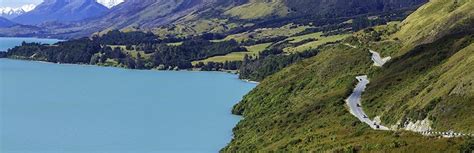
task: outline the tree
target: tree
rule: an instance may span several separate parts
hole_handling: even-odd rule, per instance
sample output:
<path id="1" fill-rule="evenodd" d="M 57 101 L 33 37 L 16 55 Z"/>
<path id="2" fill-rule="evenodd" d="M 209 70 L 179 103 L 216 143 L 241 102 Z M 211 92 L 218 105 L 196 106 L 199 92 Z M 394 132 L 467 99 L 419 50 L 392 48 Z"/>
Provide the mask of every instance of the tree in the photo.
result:
<path id="1" fill-rule="evenodd" d="M 144 69 L 145 67 L 145 65 L 140 53 L 137 53 L 137 54 L 135 69 Z"/>

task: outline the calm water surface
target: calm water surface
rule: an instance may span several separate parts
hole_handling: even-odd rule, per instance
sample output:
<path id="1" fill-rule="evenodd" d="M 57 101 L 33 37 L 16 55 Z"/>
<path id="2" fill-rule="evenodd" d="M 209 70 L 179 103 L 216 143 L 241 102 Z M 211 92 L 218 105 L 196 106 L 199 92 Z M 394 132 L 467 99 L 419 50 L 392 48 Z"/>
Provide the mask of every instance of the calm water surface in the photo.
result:
<path id="1" fill-rule="evenodd" d="M 232 136 L 232 129 L 241 118 L 230 114 L 231 107 L 256 85 L 238 80 L 236 75 L 223 73 L 201 72 L 192 72 L 144 71 L 77 65 L 65 65 L 4 59 L 0 59 L 0 152 L 5 153 L 141 153 L 168 152 L 216 152 L 230 141 Z"/>
<path id="2" fill-rule="evenodd" d="M 53 44 L 61 40 L 56 39 L 51 39 L 33 38 L 29 38 L 11 37 L 0 37 L 0 51 L 7 51 L 8 49 L 19 45 L 23 42 L 27 42 L 29 43 L 34 42 L 48 44 Z"/>

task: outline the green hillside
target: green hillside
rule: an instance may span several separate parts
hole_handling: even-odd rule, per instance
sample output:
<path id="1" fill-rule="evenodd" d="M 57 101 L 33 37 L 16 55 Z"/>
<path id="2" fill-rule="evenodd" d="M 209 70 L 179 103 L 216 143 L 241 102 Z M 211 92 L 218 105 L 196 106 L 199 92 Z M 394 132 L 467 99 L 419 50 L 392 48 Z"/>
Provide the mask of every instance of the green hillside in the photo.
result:
<path id="1" fill-rule="evenodd" d="M 417 44 L 424 43 L 429 43 L 449 34 L 454 33 L 470 31 L 474 31 L 473 25 L 474 23 L 474 2 L 473 0 L 434 0 L 420 8 L 414 13 L 409 16 L 402 24 L 402 29 L 393 36 L 405 42 L 408 47 L 413 47 Z"/>
<path id="2" fill-rule="evenodd" d="M 234 114 L 243 115 L 244 119 L 234 129 L 235 138 L 222 152 L 261 150 L 266 151 L 291 151 L 380 152 L 458 152 L 474 146 L 469 137 L 453 138 L 442 138 L 434 136 L 426 136 L 405 130 L 389 131 L 374 131 L 350 114 L 344 101 L 351 92 L 356 83 L 355 76 L 368 74 L 371 82 L 362 96 L 362 106 L 370 118 L 381 117 L 382 124 L 390 127 L 400 122 L 399 129 L 407 128 L 405 123 L 425 120 L 429 120 L 432 130 L 443 132 L 450 130 L 463 133 L 474 133 L 474 119 L 472 115 L 474 104 L 474 66 L 474 35 L 471 30 L 474 26 L 471 15 L 474 9 L 465 9 L 472 6 L 472 1 L 457 1 L 458 7 L 453 8 L 452 12 L 463 12 L 464 16 L 460 16 L 453 21 L 450 13 L 426 13 L 426 8 L 449 8 L 453 1 L 445 0 L 433 0 L 415 12 L 400 25 L 396 23 L 366 29 L 355 34 L 341 43 L 324 47 L 316 56 L 293 65 L 265 79 L 237 105 L 233 109 Z M 373 66 L 368 49 L 380 51 L 383 56 L 393 56 L 392 60 L 381 68 Z M 436 21 L 418 21 L 421 19 L 436 19 Z M 447 23 L 442 26 L 433 26 L 437 23 Z M 357 48 L 352 48 L 345 44 L 357 46 Z"/>
<path id="3" fill-rule="evenodd" d="M 371 117 L 380 116 L 385 125 L 395 125 L 399 128 L 406 128 L 406 123 L 424 120 L 432 122 L 431 128 L 436 131 L 453 131 L 465 133 L 474 133 L 474 118 L 469 117 L 474 109 L 474 89 L 473 85 L 474 79 L 473 65 L 474 51 L 474 37 L 473 32 L 474 22 L 474 1 L 456 1 L 436 0 L 429 3 L 419 9 L 411 15 L 402 23 L 402 28 L 391 37 L 400 39 L 403 46 L 391 53 L 395 58 L 384 68 L 373 74 L 372 81 L 363 97 L 366 102 L 365 108 Z M 380 47 L 386 44 L 378 43 Z"/>
<path id="4" fill-rule="evenodd" d="M 255 0 L 250 0 L 248 3 L 234 7 L 226 11 L 224 14 L 243 19 L 256 19 L 266 17 L 273 15 L 278 16 L 286 16 L 288 13 L 288 8 L 280 1 Z"/>
<path id="5" fill-rule="evenodd" d="M 259 150 L 264 151 L 314 151 L 318 152 L 325 151 L 384 151 L 411 152 L 415 151 L 438 152 L 452 152 L 457 151 L 465 139 L 441 139 L 433 137 L 424 137 L 420 135 L 408 132 L 384 132 L 371 130 L 367 125 L 363 124 L 350 114 L 345 105 L 344 99 L 348 96 L 355 84 L 355 76 L 375 71 L 370 60 L 368 52 L 362 49 L 353 49 L 343 45 L 336 45 L 325 49 L 315 57 L 291 66 L 278 73 L 267 78 L 255 89 L 244 98 L 232 111 L 236 114 L 241 114 L 245 117 L 234 129 L 235 138 L 222 152 Z"/>

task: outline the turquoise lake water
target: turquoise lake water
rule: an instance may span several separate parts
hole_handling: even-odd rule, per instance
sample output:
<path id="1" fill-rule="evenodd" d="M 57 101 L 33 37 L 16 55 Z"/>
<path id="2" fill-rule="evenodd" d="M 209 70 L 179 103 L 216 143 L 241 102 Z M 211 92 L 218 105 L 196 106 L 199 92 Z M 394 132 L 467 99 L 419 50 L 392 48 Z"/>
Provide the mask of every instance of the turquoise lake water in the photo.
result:
<path id="1" fill-rule="evenodd" d="M 232 139 L 232 129 L 241 118 L 230 114 L 231 108 L 235 104 L 256 85 L 238 80 L 237 76 L 225 73 L 210 72 L 166 71 L 144 71 L 81 65 L 65 65 L 27 61 L 0 59 L 0 152 L 5 153 L 144 153 L 167 152 L 217 152 Z"/>
<path id="2" fill-rule="evenodd" d="M 30 43 L 33 42 L 49 44 L 52 44 L 57 42 L 61 40 L 55 39 L 49 39 L 33 38 L 29 38 L 11 37 L 0 37 L 0 51 L 6 51 L 10 48 L 14 47 L 21 44 L 23 41 L 26 42 Z"/>

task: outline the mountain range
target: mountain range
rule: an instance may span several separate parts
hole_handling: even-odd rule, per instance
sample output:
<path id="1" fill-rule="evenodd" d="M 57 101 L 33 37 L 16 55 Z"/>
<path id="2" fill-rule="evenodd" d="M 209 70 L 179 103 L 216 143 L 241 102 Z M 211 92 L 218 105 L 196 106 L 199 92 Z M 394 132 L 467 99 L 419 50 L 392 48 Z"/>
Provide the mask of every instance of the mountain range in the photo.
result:
<path id="1" fill-rule="evenodd" d="M 0 10 L 0 17 L 3 17 L 8 19 L 12 19 L 16 17 L 32 10 L 37 6 L 33 4 L 27 4 L 29 5 L 25 5 L 18 8 L 6 7 L 1 7 Z"/>
<path id="2" fill-rule="evenodd" d="M 388 0 L 374 1 L 336 0 L 338 1 L 308 0 L 298 0 L 294 1 L 280 0 L 267 1 L 261 0 L 176 0 L 172 1 L 164 0 L 128 0 L 121 3 L 118 1 L 99 1 L 106 4 L 121 4 L 113 7 L 109 10 L 96 2 L 92 0 L 47 0 L 41 4 L 34 10 L 12 20 L 15 22 L 30 25 L 36 25 L 45 31 L 49 31 L 50 35 L 57 37 L 70 38 L 88 36 L 94 33 L 102 31 L 107 31 L 111 29 L 130 30 L 144 30 L 153 32 L 162 35 L 176 34 L 178 29 L 181 35 L 190 35 L 202 33 L 207 31 L 222 32 L 234 30 L 241 26 L 252 24 L 254 25 L 274 23 L 278 20 L 288 23 L 304 18 L 309 18 L 323 20 L 327 18 L 346 17 L 352 17 L 363 14 L 369 14 L 379 12 L 385 12 L 416 7 L 427 1 L 425 0 L 410 0 L 394 1 Z M 42 27 L 38 24 L 45 23 L 58 23 L 59 25 L 46 24 L 47 26 Z"/>
<path id="3" fill-rule="evenodd" d="M 19 16 L 35 9 L 36 7 L 36 5 L 32 4 L 28 4 L 17 8 L 7 7 L 0 7 L 0 17 L 3 17 L 9 19 L 13 19 Z M 110 9 L 111 8 L 122 3 L 125 0 L 97 0 L 98 3 L 101 4 Z"/>
<path id="4" fill-rule="evenodd" d="M 46 0 L 39 5 L 33 10 L 29 12 L 23 14 L 13 19 L 13 21 L 21 24 L 30 25 L 34 25 L 46 22 L 66 22 L 77 21 L 89 18 L 98 17 L 104 14 L 108 11 L 108 8 L 98 3 L 94 0 Z"/>

